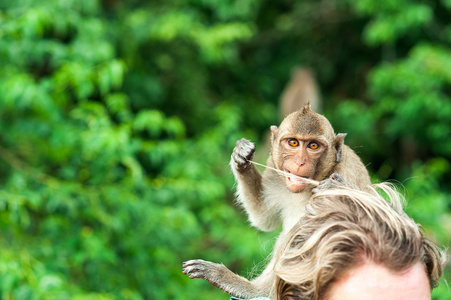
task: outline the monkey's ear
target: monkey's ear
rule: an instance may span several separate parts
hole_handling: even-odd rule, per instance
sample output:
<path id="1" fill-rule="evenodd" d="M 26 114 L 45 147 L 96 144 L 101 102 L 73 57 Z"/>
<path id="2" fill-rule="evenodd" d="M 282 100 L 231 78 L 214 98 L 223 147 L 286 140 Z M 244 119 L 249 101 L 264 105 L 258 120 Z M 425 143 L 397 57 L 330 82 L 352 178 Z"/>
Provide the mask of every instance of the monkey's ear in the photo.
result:
<path id="1" fill-rule="evenodd" d="M 277 137 L 278 129 L 278 127 L 273 125 L 273 126 L 270 127 L 271 133 L 271 145 L 273 145 Z"/>
<path id="2" fill-rule="evenodd" d="M 340 133 L 335 136 L 335 148 L 337 152 L 336 153 L 336 161 L 337 163 L 341 161 L 342 155 L 342 150 L 344 142 L 344 140 L 347 134 L 345 133 Z"/>
<path id="3" fill-rule="evenodd" d="M 273 125 L 270 127 L 270 129 L 273 135 L 277 135 L 278 129 L 278 127 Z"/>

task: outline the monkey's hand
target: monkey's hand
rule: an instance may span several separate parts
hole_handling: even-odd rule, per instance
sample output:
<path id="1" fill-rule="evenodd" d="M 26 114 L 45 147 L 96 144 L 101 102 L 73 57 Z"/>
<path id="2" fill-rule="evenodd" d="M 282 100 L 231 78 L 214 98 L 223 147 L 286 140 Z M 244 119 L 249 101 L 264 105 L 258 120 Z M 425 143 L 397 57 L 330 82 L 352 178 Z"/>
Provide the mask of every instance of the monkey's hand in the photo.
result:
<path id="1" fill-rule="evenodd" d="M 190 279 L 197 278 L 205 279 L 211 284 L 236 297 L 240 297 L 248 293 L 252 295 L 256 293 L 251 284 L 248 280 L 235 274 L 222 264 L 218 264 L 211 262 L 199 259 L 195 260 L 190 260 L 183 263 L 183 273 L 189 276 Z"/>
<path id="2" fill-rule="evenodd" d="M 350 188 L 354 188 L 351 184 L 346 181 L 346 179 L 339 174 L 335 172 L 328 178 L 320 182 L 318 186 L 312 190 L 312 193 L 315 194 L 329 189 Z"/>
<path id="3" fill-rule="evenodd" d="M 255 152 L 255 145 L 251 142 L 248 140 L 243 138 L 243 139 L 238 140 L 232 154 L 232 158 L 231 163 L 232 167 L 236 169 L 237 171 L 241 173 L 245 171 L 246 169 L 250 164 L 250 160 L 252 159 Z"/>

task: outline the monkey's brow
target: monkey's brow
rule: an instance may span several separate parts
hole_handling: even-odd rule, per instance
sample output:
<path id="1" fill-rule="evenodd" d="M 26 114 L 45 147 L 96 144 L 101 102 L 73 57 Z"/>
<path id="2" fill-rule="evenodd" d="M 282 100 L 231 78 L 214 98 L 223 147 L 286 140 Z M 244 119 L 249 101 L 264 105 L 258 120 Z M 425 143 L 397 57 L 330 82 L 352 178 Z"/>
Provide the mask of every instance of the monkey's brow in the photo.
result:
<path id="1" fill-rule="evenodd" d="M 321 136 L 309 135 L 302 134 L 298 134 L 294 133 L 295 134 L 287 134 L 282 136 L 280 140 L 284 140 L 294 138 L 303 141 L 310 141 L 314 140 L 322 144 L 327 144 L 326 140 Z"/>
<path id="2" fill-rule="evenodd" d="M 286 177 L 297 177 L 299 178 L 306 183 L 310 184 L 314 186 L 318 186 L 319 185 L 319 181 L 317 181 L 305 178 L 297 175 L 280 170 L 267 166 L 263 164 L 258 163 L 251 160 L 248 161 L 256 165 L 262 166 L 269 169 L 273 170 L 285 176 Z"/>

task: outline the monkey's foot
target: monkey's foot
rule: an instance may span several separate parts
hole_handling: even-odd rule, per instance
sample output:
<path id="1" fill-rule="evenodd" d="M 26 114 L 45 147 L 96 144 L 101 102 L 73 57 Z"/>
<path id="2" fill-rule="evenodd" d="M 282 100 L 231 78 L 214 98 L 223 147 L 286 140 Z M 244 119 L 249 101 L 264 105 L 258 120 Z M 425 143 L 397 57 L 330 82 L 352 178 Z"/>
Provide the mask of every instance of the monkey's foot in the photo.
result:
<path id="1" fill-rule="evenodd" d="M 222 275 L 227 272 L 231 272 L 224 265 L 198 259 L 196 260 L 191 260 L 183 263 L 183 267 L 182 272 L 187 275 L 188 275 L 190 279 L 199 278 L 206 280 L 212 285 L 222 289 L 219 283 Z"/>
<path id="2" fill-rule="evenodd" d="M 211 284 L 228 293 L 233 296 L 248 299 L 253 298 L 252 296 L 257 294 L 256 290 L 248 280 L 234 273 L 222 264 L 218 264 L 200 259 L 191 260 L 184 262 L 182 272 L 190 277 L 190 279 L 199 278 L 206 280 Z"/>

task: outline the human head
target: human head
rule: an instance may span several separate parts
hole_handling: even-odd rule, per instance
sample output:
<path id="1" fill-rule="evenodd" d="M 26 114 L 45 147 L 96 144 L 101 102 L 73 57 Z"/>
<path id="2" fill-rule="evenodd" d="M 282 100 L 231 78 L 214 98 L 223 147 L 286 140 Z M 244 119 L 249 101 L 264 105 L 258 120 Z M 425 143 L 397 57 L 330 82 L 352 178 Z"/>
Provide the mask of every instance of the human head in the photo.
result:
<path id="1" fill-rule="evenodd" d="M 421 266 L 424 270 L 430 288 L 436 286 L 440 277 L 445 258 L 441 250 L 423 235 L 418 225 L 402 211 L 402 197 L 388 185 L 380 185 L 387 196 L 388 201 L 374 191 L 374 193 L 368 193 L 346 188 L 329 190 L 316 194 L 307 205 L 305 215 L 289 234 L 275 266 L 275 271 L 277 278 L 275 287 L 278 300 L 292 299 L 333 300 L 331 293 L 340 281 L 365 266 L 381 266 L 393 274 L 402 274 Z"/>

